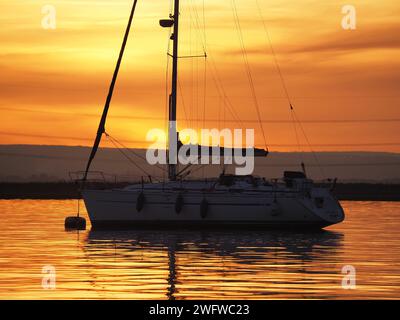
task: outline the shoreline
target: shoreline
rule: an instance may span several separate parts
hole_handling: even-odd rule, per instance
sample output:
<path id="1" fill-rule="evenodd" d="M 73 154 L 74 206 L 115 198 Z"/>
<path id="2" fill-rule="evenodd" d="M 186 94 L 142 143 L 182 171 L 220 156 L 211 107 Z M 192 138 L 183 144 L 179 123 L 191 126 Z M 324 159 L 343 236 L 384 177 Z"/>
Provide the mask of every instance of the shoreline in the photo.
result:
<path id="1" fill-rule="evenodd" d="M 24 200 L 71 200 L 80 198 L 79 188 L 77 184 L 64 182 L 48 183 L 30 183 L 0 183 L 0 200 L 15 200 L 19 199 Z M 400 184 L 366 183 L 338 183 L 334 192 L 338 199 L 348 201 L 400 201 Z M 119 184 L 111 184 L 105 187 L 114 188 L 121 188 L 131 183 L 121 183 Z"/>

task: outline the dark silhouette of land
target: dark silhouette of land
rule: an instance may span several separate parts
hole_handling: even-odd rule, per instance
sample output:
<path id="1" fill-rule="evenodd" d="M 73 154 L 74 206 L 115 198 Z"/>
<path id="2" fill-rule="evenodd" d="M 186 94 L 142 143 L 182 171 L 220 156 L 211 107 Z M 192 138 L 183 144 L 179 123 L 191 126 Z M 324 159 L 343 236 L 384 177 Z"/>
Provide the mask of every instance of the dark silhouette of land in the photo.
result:
<path id="1" fill-rule="evenodd" d="M 61 183 L 0 183 L 0 199 L 78 199 L 80 196 L 79 189 L 79 185 L 75 183 L 59 182 Z M 400 201 L 400 184 L 380 184 L 358 183 L 338 183 L 334 191 L 339 200 L 368 201 Z M 124 187 L 129 183 L 118 183 L 114 184 L 110 183 L 108 184 L 98 184 L 97 187 Z"/>
<path id="2" fill-rule="evenodd" d="M 327 178 L 338 178 L 338 183 L 335 192 L 340 200 L 381 200 L 400 201 L 400 154 L 396 153 L 376 152 L 318 152 L 314 155 L 310 153 L 299 154 L 292 152 L 271 152 L 267 158 L 256 158 L 254 174 L 268 178 L 282 178 L 284 170 L 301 170 L 300 161 L 303 160 L 306 166 L 307 176 L 317 181 L 322 181 Z M 74 199 L 79 197 L 79 190 L 69 173 L 75 171 L 81 171 L 85 168 L 91 149 L 87 147 L 48 146 L 24 145 L 0 145 L 0 199 Z M 109 173 L 99 178 L 104 178 L 118 188 L 134 181 L 140 181 L 144 174 L 123 157 L 117 149 L 100 148 L 91 170 Z M 145 155 L 145 150 L 134 149 L 134 153 L 141 155 L 137 158 L 131 154 L 132 159 L 149 173 L 156 180 L 165 178 L 164 173 L 157 168 L 148 164 L 142 159 Z M 190 178 L 198 178 L 217 177 L 221 172 L 221 166 L 208 166 L 205 171 L 199 170 Z M 319 159 L 317 164 L 315 158 Z"/>
<path id="3" fill-rule="evenodd" d="M 268 178 L 282 178 L 284 170 L 301 170 L 300 161 L 305 163 L 308 176 L 316 181 L 320 181 L 327 178 L 338 178 L 339 183 L 381 183 L 400 184 L 400 154 L 383 152 L 316 152 L 315 157 L 311 153 L 279 152 L 271 151 L 267 158 L 256 158 L 254 174 Z M 69 172 L 84 170 L 92 148 L 84 147 L 23 145 L 0 145 L 0 182 L 51 182 L 70 181 Z M 100 148 L 90 170 L 108 173 L 107 179 L 115 179 L 111 176 L 116 176 L 119 181 L 139 181 L 143 174 L 116 149 Z M 134 161 L 154 177 L 162 177 L 163 173 L 157 168 L 151 166 L 141 159 L 127 152 Z M 197 171 L 195 175 L 190 177 L 203 178 L 204 173 L 209 177 L 218 176 L 221 172 L 220 166 L 209 166 L 205 171 L 201 170 Z M 146 156 L 144 150 L 135 149 L 134 152 L 142 157 Z M 318 158 L 318 164 L 314 159 Z"/>

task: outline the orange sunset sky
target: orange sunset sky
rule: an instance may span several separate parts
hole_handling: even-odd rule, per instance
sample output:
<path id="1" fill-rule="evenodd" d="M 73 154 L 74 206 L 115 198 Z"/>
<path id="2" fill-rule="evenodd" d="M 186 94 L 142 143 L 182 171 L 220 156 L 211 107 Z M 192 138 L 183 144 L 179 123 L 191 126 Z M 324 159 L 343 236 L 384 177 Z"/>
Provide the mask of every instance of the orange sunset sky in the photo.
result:
<path id="1" fill-rule="evenodd" d="M 314 150 L 356 150 L 400 152 L 399 126 L 400 122 L 400 2 L 391 0 L 351 0 L 357 11 L 357 30 L 344 30 L 341 25 L 343 1 L 279 0 L 258 0 L 297 115 L 303 121 L 303 127 Z M 92 145 L 132 4 L 132 0 L 87 0 L 83 1 L 51 0 L 41 1 L 26 0 L 10 1 L 0 0 L 0 59 L 0 111 L 1 117 L 0 144 L 85 145 Z M 204 46 L 208 54 L 206 73 L 204 58 L 180 60 L 179 127 L 202 127 L 204 117 L 207 127 L 255 128 L 257 145 L 263 146 L 263 140 L 247 76 L 230 0 L 205 0 L 203 18 L 203 0 L 181 0 L 181 55 L 202 55 Z M 158 27 L 158 19 L 167 18 L 170 11 L 170 0 L 139 0 L 109 115 L 107 132 L 132 147 L 143 147 L 148 128 L 163 127 L 166 102 L 166 54 L 169 30 Z M 255 0 L 236 0 L 241 30 L 270 150 L 298 150 L 287 101 L 274 62 Z M 41 11 L 44 4 L 54 5 L 57 14 L 55 30 L 44 30 L 41 25 L 44 15 Z M 242 123 L 233 122 L 224 91 Z M 304 137 L 300 135 L 300 144 L 306 144 Z M 102 146 L 110 146 L 106 140 Z M 206 93 L 204 102 L 204 82 Z"/>

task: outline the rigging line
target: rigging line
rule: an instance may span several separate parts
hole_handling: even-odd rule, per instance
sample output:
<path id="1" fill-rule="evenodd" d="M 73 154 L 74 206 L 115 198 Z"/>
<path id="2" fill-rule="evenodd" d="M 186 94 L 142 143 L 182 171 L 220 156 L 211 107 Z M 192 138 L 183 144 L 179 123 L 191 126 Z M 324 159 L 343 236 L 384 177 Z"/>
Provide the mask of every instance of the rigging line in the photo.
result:
<path id="1" fill-rule="evenodd" d="M 189 110 L 190 112 L 189 116 L 190 122 L 189 127 L 193 129 L 194 129 L 194 124 L 195 126 L 197 116 L 196 116 L 194 111 L 195 101 L 195 96 L 194 67 L 195 62 L 192 58 L 190 61 L 191 80 L 191 84 L 190 93 L 191 93 L 190 100 L 191 101 Z M 195 30 L 194 22 L 194 18 L 192 18 L 192 13 L 190 3 L 188 0 L 186 3 L 186 8 L 188 12 L 189 20 L 189 57 L 194 56 L 198 53 L 197 52 L 193 52 L 192 49 L 192 43 L 194 36 L 191 34 L 194 33 L 191 29 Z"/>
<path id="2" fill-rule="evenodd" d="M 178 80 L 178 84 L 181 100 L 181 101 L 183 108 L 185 119 L 186 123 L 184 124 L 189 127 L 189 122 L 190 120 L 187 115 L 186 106 L 182 89 L 181 83 L 179 79 Z"/>
<path id="3" fill-rule="evenodd" d="M 302 163 L 304 163 L 304 158 L 300 143 L 300 141 L 298 133 L 295 119 L 294 114 L 292 111 L 292 106 L 290 109 L 291 124 L 292 124 L 295 135 L 295 137 L 297 145 L 299 161 Z"/>
<path id="4" fill-rule="evenodd" d="M 198 55 L 184 56 L 180 56 L 177 58 L 182 59 L 190 59 L 197 58 L 201 58 L 205 57 L 205 54 L 201 54 L 203 55 Z M 172 56 L 171 54 L 170 56 Z"/>
<path id="5" fill-rule="evenodd" d="M 304 163 L 304 161 L 301 148 L 300 146 L 300 142 L 296 126 L 295 118 L 293 112 L 293 107 L 290 95 L 289 94 L 286 83 L 284 79 L 283 74 L 278 61 L 276 55 L 268 29 L 259 4 L 258 0 L 255 0 L 259 15 L 263 25 L 264 30 L 274 61 L 274 63 L 281 81 L 282 86 L 284 91 L 284 93 L 289 104 L 290 109 L 289 110 L 292 121 L 294 131 L 296 140 L 300 154 L 300 159 L 301 163 Z"/>
<path id="6" fill-rule="evenodd" d="M 221 103 L 222 99 L 223 98 L 219 97 L 218 102 L 218 130 L 221 130 Z"/>
<path id="7" fill-rule="evenodd" d="M 319 168 L 321 172 L 322 175 L 325 175 L 324 169 L 321 165 L 317 156 L 313 149 L 303 126 L 296 113 L 294 109 L 292 111 L 294 116 L 297 121 L 304 136 L 306 140 L 306 142 L 314 158 L 314 160 L 316 164 Z"/>
<path id="8" fill-rule="evenodd" d="M 199 36 L 200 41 L 201 39 L 201 44 L 203 48 L 203 51 L 206 52 L 206 40 L 205 27 L 204 20 L 205 22 L 204 5 L 204 0 L 203 1 L 203 23 L 201 26 L 200 22 L 200 18 L 197 10 L 197 6 L 194 5 L 193 0 L 190 0 L 191 12 L 193 12 L 194 17 L 193 22 L 194 20 L 195 29 L 196 27 L 198 28 L 194 30 L 196 30 Z M 203 29 L 203 34 L 201 34 L 201 30 Z"/>
<path id="9" fill-rule="evenodd" d="M 237 113 L 229 97 L 226 93 L 224 86 L 223 86 L 221 78 L 219 74 L 218 69 L 212 55 L 210 55 L 211 59 L 206 61 L 207 62 L 211 60 L 211 69 L 210 67 L 212 77 L 217 86 L 216 85 L 218 92 L 219 96 L 224 100 L 224 107 L 228 105 L 228 110 L 231 114 L 234 120 L 238 122 L 243 128 L 244 126 L 243 122 L 240 118 L 237 114 Z M 215 72 L 215 77 L 214 75 Z M 227 102 L 228 104 L 225 103 Z"/>
<path id="10" fill-rule="evenodd" d="M 269 45 L 271 53 L 272 53 L 276 68 L 279 75 L 284 92 L 287 99 L 290 105 L 292 105 L 292 102 L 288 91 L 287 86 L 282 73 L 279 62 L 278 62 L 275 51 L 272 45 L 272 43 L 269 32 L 262 13 L 258 0 L 255 0 L 259 14 L 261 20 L 263 25 L 264 31 L 266 35 Z"/>
<path id="11" fill-rule="evenodd" d="M 253 77 L 251 71 L 250 65 L 248 59 L 246 50 L 244 44 L 243 34 L 242 32 L 236 4 L 235 0 L 231 1 L 233 7 L 234 19 L 236 26 L 237 31 L 239 36 L 239 40 L 241 44 L 242 54 L 245 65 L 253 99 L 257 114 L 259 122 L 259 125 L 262 132 L 263 137 L 266 150 L 268 150 L 267 140 L 266 137 L 262 121 L 261 120 L 261 115 L 257 97 L 254 85 Z"/>
<path id="12" fill-rule="evenodd" d="M 206 116 L 206 106 L 207 88 L 207 57 L 205 57 L 204 64 L 204 71 L 203 86 L 204 90 L 203 91 L 203 121 L 202 125 L 204 129 L 205 128 Z"/>
<path id="13" fill-rule="evenodd" d="M 207 40 L 206 27 L 206 23 L 205 6 L 205 0 L 203 0 L 203 6 L 202 10 L 203 16 L 203 32 L 204 36 L 205 48 L 207 51 Z"/>
<path id="14" fill-rule="evenodd" d="M 300 142 L 298 138 L 297 130 L 296 125 L 296 121 L 298 122 L 301 130 L 312 153 L 314 157 L 314 159 L 322 174 L 324 175 L 324 171 L 315 153 L 311 147 L 311 145 L 303 127 L 297 116 L 295 111 L 293 105 L 291 98 L 289 94 L 285 79 L 284 79 L 282 71 L 276 55 L 266 23 L 262 13 L 262 11 L 258 0 L 255 0 L 259 15 L 262 22 L 263 26 L 269 45 L 275 64 L 278 73 L 280 78 L 283 89 L 290 107 L 290 112 L 293 122 L 297 143 L 300 149 Z M 302 163 L 304 163 L 303 157 L 301 154 Z"/>
<path id="15" fill-rule="evenodd" d="M 219 97 L 222 99 L 227 100 L 232 110 L 229 110 L 232 115 L 233 119 L 237 121 L 242 127 L 244 127 L 243 123 L 238 116 L 233 105 L 230 100 L 228 96 L 222 83 L 221 77 L 219 75 L 218 69 L 215 62 L 213 58 L 213 54 L 209 55 L 211 58 L 211 68 L 208 68 L 211 70 L 211 74 L 214 81 L 215 82 Z M 209 63 L 209 59 L 207 59 L 206 62 Z M 224 102 L 224 106 L 226 105 Z M 214 75 L 215 72 L 215 77 Z"/>
<path id="16" fill-rule="evenodd" d="M 226 126 L 226 121 L 227 123 L 226 118 L 226 110 L 225 105 L 226 107 L 226 101 L 224 100 L 222 100 L 223 104 L 223 123 L 225 128 Z"/>
<path id="17" fill-rule="evenodd" d="M 207 69 L 206 62 L 207 57 L 206 46 L 206 40 L 205 27 L 204 20 L 205 22 L 204 6 L 203 2 L 203 36 L 201 33 L 201 28 L 199 20 L 200 20 L 199 15 L 197 11 L 197 6 L 194 5 L 193 0 L 191 0 L 188 3 L 191 19 L 195 32 L 197 32 L 198 36 L 195 47 L 197 53 L 199 42 L 202 47 L 204 53 L 205 61 L 204 65 L 203 84 L 203 109 L 202 115 L 205 120 L 206 104 Z M 200 83 L 199 76 L 199 64 L 197 60 L 196 61 L 196 96 L 195 100 L 196 118 L 200 120 L 200 113 L 199 96 L 200 98 L 199 89 L 200 91 L 199 84 Z M 199 129 L 200 125 L 200 121 L 196 121 L 196 128 Z M 203 128 L 205 128 L 205 122 L 203 119 L 202 123 Z"/>
<path id="18" fill-rule="evenodd" d="M 197 58 L 195 62 L 196 68 L 196 100 L 195 98 L 196 106 L 196 118 L 199 119 L 199 80 L 199 62 Z M 198 48 L 198 41 L 199 40 L 195 39 L 195 48 L 196 52 Z M 199 127 L 199 121 L 197 120 L 196 125 L 197 130 Z"/>
<path id="19" fill-rule="evenodd" d="M 201 27 L 199 15 L 197 11 L 197 7 L 194 5 L 193 0 L 190 0 L 190 1 L 189 5 L 191 16 L 193 11 L 194 19 L 192 19 L 194 26 L 195 31 L 198 33 L 202 48 L 203 48 L 203 52 L 206 52 L 206 38 L 205 31 L 202 36 L 201 31 L 201 29 L 205 30 L 204 25 L 202 26 Z M 196 28 L 197 26 L 197 30 Z"/>
<path id="20" fill-rule="evenodd" d="M 223 88 L 221 84 L 217 82 L 219 81 L 218 80 L 214 75 L 213 71 L 215 70 L 211 69 L 211 75 L 216 85 L 217 90 L 220 98 L 224 103 L 224 111 L 226 106 L 228 110 L 232 116 L 234 122 L 238 124 L 240 123 L 243 127 L 243 122 L 238 118 L 236 113 L 232 105 L 232 110 L 229 103 L 227 104 L 226 103 L 227 100 L 229 102 L 229 99 L 225 93 Z"/>
<path id="21" fill-rule="evenodd" d="M 189 7 L 190 5 L 191 12 L 191 16 L 195 16 L 193 17 L 196 18 L 191 20 L 194 21 L 193 26 L 195 31 L 200 36 L 195 38 L 195 49 L 197 53 L 198 51 L 198 45 L 202 40 L 202 36 L 200 32 L 200 26 L 198 22 L 199 18 L 198 17 L 197 11 L 197 7 L 194 5 L 192 0 L 190 0 Z M 197 119 L 200 119 L 200 108 L 199 101 L 200 93 L 199 95 L 200 90 L 199 85 L 200 81 L 199 80 L 199 61 L 197 60 L 195 61 L 196 69 L 196 97 L 195 102 L 196 100 L 196 115 Z M 200 121 L 196 121 L 196 128 L 199 129 L 199 125 Z M 205 48 L 203 43 L 202 45 L 203 49 L 203 52 L 205 52 Z"/>
<path id="22" fill-rule="evenodd" d="M 130 154 L 131 153 L 135 156 L 141 159 L 142 160 L 146 161 L 145 157 L 141 156 L 138 154 L 132 151 L 115 138 L 110 135 L 111 134 L 105 133 L 106 137 L 111 141 L 120 146 L 118 147 L 121 148 L 125 149 L 129 151 L 130 150 Z"/>
<path id="23" fill-rule="evenodd" d="M 205 63 L 204 61 L 203 88 L 203 106 L 202 115 L 203 119 L 202 123 L 202 127 L 205 128 L 206 101 L 207 87 L 206 89 L 207 83 L 207 67 L 206 63 L 207 57 L 207 43 L 205 29 L 205 5 L 204 0 L 203 1 L 203 35 L 201 35 L 201 31 L 200 20 L 199 15 L 197 11 L 197 6 L 194 5 L 193 0 L 190 0 L 189 6 L 190 10 L 190 16 L 193 17 L 194 15 L 194 19 L 192 19 L 194 29 L 198 34 L 199 36 L 196 43 L 196 51 L 198 51 L 197 46 L 200 41 L 204 53 Z M 200 111 L 199 104 L 199 64 L 197 60 L 196 62 L 196 113 L 198 120 L 199 118 Z M 195 127 L 199 128 L 199 122 L 197 122 Z"/>
<path id="24" fill-rule="evenodd" d="M 204 44 L 205 53 L 204 58 L 204 75 L 203 84 L 204 88 L 203 105 L 203 128 L 205 128 L 206 111 L 206 107 L 207 87 L 207 46 L 206 27 L 205 8 L 205 0 L 203 0 L 202 12 L 203 14 L 203 24 Z"/>
<path id="25" fill-rule="evenodd" d="M 198 59 L 195 60 L 196 78 L 196 84 L 195 88 L 196 92 L 196 96 L 195 100 L 196 106 L 196 118 L 199 119 L 200 119 L 199 112 L 199 94 L 200 90 L 199 85 L 199 63 Z M 195 52 L 198 52 L 198 45 L 199 41 L 198 38 L 195 38 L 194 41 L 194 46 Z M 196 123 L 196 128 L 199 129 L 199 120 L 197 120 Z M 196 26 L 194 28 L 196 31 Z"/>
<path id="26" fill-rule="evenodd" d="M 192 61 L 192 102 L 193 114 L 197 118 L 192 122 L 196 129 L 199 129 L 199 96 L 200 96 L 199 91 L 200 90 L 199 85 L 200 81 L 199 80 L 199 63 L 197 59 L 196 61 Z M 202 36 L 200 32 L 200 26 L 198 22 L 198 15 L 195 7 L 191 0 L 187 2 L 190 16 L 190 24 L 193 29 L 193 34 L 192 38 L 194 38 L 193 42 L 193 46 L 195 54 L 197 54 L 199 50 L 198 49 L 199 41 L 203 48 L 204 56 L 206 55 L 203 42 L 202 44 Z M 194 35 L 197 33 L 197 37 Z M 192 40 L 190 44 L 192 46 Z"/>
<path id="27" fill-rule="evenodd" d="M 196 168 L 191 171 L 190 170 L 190 175 L 192 175 L 198 171 L 208 166 L 209 165 L 200 165 L 200 166 Z"/>
<path id="28" fill-rule="evenodd" d="M 193 109 L 194 103 L 194 61 L 193 58 L 190 62 L 191 78 L 191 104 L 189 109 L 190 113 L 190 118 L 193 119 L 194 117 L 194 113 Z M 190 21 L 189 22 L 189 55 L 192 55 L 192 37 L 193 39 L 192 33 L 192 29 L 193 19 L 191 19 L 191 15 L 190 4 L 188 1 L 187 5 L 187 9 L 188 7 Z M 194 120 L 193 122 L 191 119 L 189 127 L 193 129 L 194 124 Z"/>
<path id="29" fill-rule="evenodd" d="M 142 156 L 135 152 L 130 148 L 127 147 L 122 143 L 115 138 L 110 135 L 107 133 L 105 133 L 106 135 L 109 139 L 117 144 L 124 149 L 126 149 L 128 152 L 144 161 L 147 163 L 147 159 L 143 156 Z M 158 165 L 154 165 L 154 166 L 163 171 L 166 171 L 166 169 Z"/>
<path id="30" fill-rule="evenodd" d="M 203 121 L 202 125 L 203 129 L 205 129 L 206 123 L 205 124 L 206 114 L 206 106 L 207 88 L 207 56 L 205 53 L 204 62 L 204 69 L 203 88 L 204 88 L 203 93 Z M 205 175 L 205 169 L 203 169 L 202 176 L 203 174 L 203 179 Z M 204 10 L 204 0 L 203 1 L 203 10 Z M 203 11 L 203 15 L 204 15 L 204 11 Z"/>
<path id="31" fill-rule="evenodd" d="M 146 176 L 151 177 L 151 175 L 145 170 L 141 167 L 125 153 L 116 143 L 113 139 L 110 139 L 110 141 L 122 155 L 126 157 L 126 159 L 138 169 L 146 175 Z M 106 137 L 109 138 L 110 138 L 110 136 L 106 134 Z"/>

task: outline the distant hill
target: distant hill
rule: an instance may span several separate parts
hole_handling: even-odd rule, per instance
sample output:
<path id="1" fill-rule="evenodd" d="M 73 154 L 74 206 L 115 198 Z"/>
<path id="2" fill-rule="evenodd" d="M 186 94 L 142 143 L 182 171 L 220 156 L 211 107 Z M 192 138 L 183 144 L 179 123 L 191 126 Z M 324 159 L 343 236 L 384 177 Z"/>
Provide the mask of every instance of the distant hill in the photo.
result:
<path id="1" fill-rule="evenodd" d="M 342 182 L 373 182 L 400 183 L 400 154 L 376 152 L 319 152 L 315 154 L 305 153 L 301 155 L 297 153 L 290 153 L 272 152 L 267 158 L 257 159 L 255 174 L 271 178 L 280 178 L 284 170 L 300 170 L 301 157 L 306 165 L 307 174 L 317 181 L 328 177 L 332 178 L 336 177 Z M 88 156 L 91 148 L 85 147 L 50 146 L 24 145 L 0 145 L 0 182 L 43 182 L 70 181 L 69 172 L 82 171 L 85 167 Z M 118 181 L 137 181 L 144 174 L 131 163 L 116 149 L 102 148 L 94 162 L 92 170 L 105 172 L 110 180 L 117 176 Z M 152 167 L 139 158 L 127 152 L 136 162 L 154 177 L 163 177 L 163 172 L 156 167 Z M 218 175 L 221 171 L 219 165 L 198 170 L 193 176 L 202 177 Z M 134 152 L 144 156 L 145 150 L 134 150 Z M 317 166 L 315 157 L 321 165 L 321 169 Z"/>

